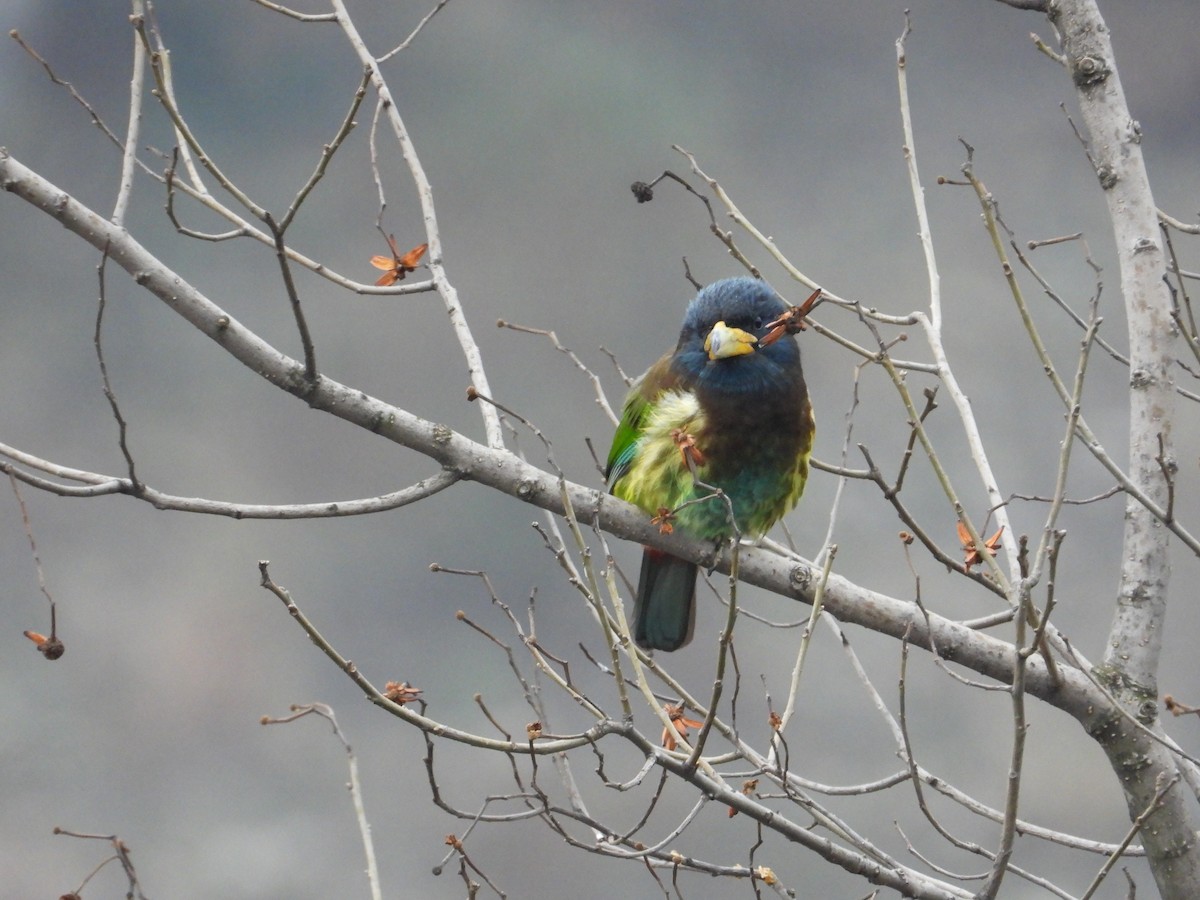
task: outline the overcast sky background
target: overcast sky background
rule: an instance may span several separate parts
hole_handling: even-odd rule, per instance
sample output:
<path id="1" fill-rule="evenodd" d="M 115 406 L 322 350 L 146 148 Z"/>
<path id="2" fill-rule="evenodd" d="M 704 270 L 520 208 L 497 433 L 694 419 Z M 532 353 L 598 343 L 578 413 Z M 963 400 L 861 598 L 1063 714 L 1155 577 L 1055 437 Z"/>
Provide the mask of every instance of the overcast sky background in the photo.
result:
<path id="1" fill-rule="evenodd" d="M 959 172 L 965 139 L 1019 242 L 1082 231 L 1102 272 L 1104 335 L 1125 346 L 1118 280 L 1102 193 L 1059 104 L 1073 101 L 1065 72 L 1031 46 L 1030 30 L 1052 39 L 1045 19 L 982 0 L 717 3 L 454 0 L 385 71 L 434 189 L 448 269 L 482 349 L 496 397 L 540 425 L 571 479 L 600 485 L 583 437 L 605 450 L 612 432 L 585 379 L 543 340 L 493 327 L 497 318 L 553 330 L 599 374 L 615 406 L 624 390 L 601 345 L 635 374 L 673 345 L 689 290 L 680 260 L 703 282 L 737 273 L 693 198 L 665 183 L 652 204 L 636 205 L 627 185 L 688 166 L 670 145 L 683 145 L 799 267 L 834 292 L 896 314 L 928 306 L 928 285 L 901 148 L 894 43 L 910 6 L 909 74 L 917 147 L 941 270 L 950 358 L 975 407 L 1003 492 L 1050 493 L 1063 416 L 1022 333 L 970 190 L 934 184 Z M 432 875 L 447 833 L 465 830 L 430 803 L 420 735 L 370 707 L 257 584 L 261 558 L 335 645 L 375 681 L 408 680 L 424 688 L 437 717 L 488 734 L 473 693 L 514 733 L 531 719 L 500 652 L 453 617 L 456 609 L 516 644 L 479 580 L 429 572 L 429 563 L 488 571 L 502 600 L 519 610 L 537 589 L 539 639 L 589 679 L 577 642 L 598 650 L 601 635 L 529 525 L 541 512 L 469 484 L 414 506 L 375 517 L 315 522 L 241 522 L 158 511 L 130 499 L 64 500 L 23 489 L 69 652 L 50 666 L 20 634 L 47 621 L 16 502 L 0 497 L 0 897 L 56 896 L 74 888 L 106 848 L 51 835 L 53 826 L 122 835 L 150 897 L 367 897 L 341 749 L 317 720 L 264 730 L 257 719 L 316 699 L 334 705 L 359 758 L 386 896 L 463 897 L 457 874 Z M 110 266 L 104 346 L 142 479 L 165 492 L 258 503 L 346 499 L 390 492 L 436 470 L 428 460 L 316 412 L 262 382 Z M 297 24 L 249 3 L 161 3 L 158 12 L 184 113 L 212 156 L 259 202 L 281 213 L 342 121 L 360 71 L 336 26 Z M 0 440 L 68 466 L 124 474 L 93 350 L 97 256 L 50 219 L 5 194 L 0 218 Z M 466 369 L 436 296 L 362 298 L 305 273 L 298 282 L 324 374 L 481 439 L 478 410 L 465 402 Z M 1200 207 L 1198 6 L 1179 2 L 1102 4 L 1161 207 L 1193 222 Z M 96 210 L 112 212 L 120 155 L 13 40 L 0 45 L 0 146 Z M 288 354 L 300 350 L 273 254 L 250 242 L 201 243 L 177 235 L 163 216 L 163 188 L 142 177 L 128 221 L 134 236 L 210 298 Z M 794 768 L 829 784 L 871 781 L 899 768 L 890 737 L 827 631 L 817 633 L 791 747 Z M 922 764 L 1000 806 L 1010 735 L 1005 697 L 965 689 L 917 653 L 910 662 L 910 715 Z M 123 134 L 133 39 L 123 4 L 8 0 L 0 14 Z M 1034 704 L 1023 815 L 1040 823 L 1118 842 L 1128 826 L 1117 784 L 1101 753 L 1067 716 Z M 567 849 L 541 825 L 480 828 L 467 850 L 509 896 L 655 896 L 645 870 Z M 369 95 L 355 131 L 289 236 L 297 248 L 355 279 L 374 281 L 369 256 L 383 252 L 368 156 Z M 1101 658 L 1120 563 L 1121 501 L 1067 509 L 1057 624 L 1085 654 Z M 911 598 L 914 582 L 895 536 L 901 524 L 870 485 L 850 485 L 837 521 L 838 571 L 874 589 Z M 819 428 L 816 455 L 837 461 L 858 360 L 809 332 L 801 337 Z M 938 861 L 960 872 L 985 868 L 933 838 L 908 791 L 831 805 L 910 865 L 893 820 Z M 1196 561 L 1177 553 L 1162 689 L 1198 700 Z M 772 633 L 743 620 L 737 634 L 747 721 L 764 714 L 762 674 L 773 697 L 783 697 L 798 632 Z M 892 472 L 905 442 L 904 417 L 882 372 L 863 374 L 853 434 Z M 439 743 L 439 778 L 453 803 L 473 811 L 486 794 L 512 791 L 507 762 Z M 1085 414 L 1116 457 L 1126 453 L 1125 369 L 1096 353 L 1089 374 Z M 862 897 L 866 883 L 770 841 L 758 856 L 804 897 Z M 677 846 L 718 863 L 746 862 L 754 827 L 712 807 Z M 995 610 L 994 597 L 947 575 L 918 551 L 922 598 L 941 614 L 966 618 Z M 419 209 L 397 152 L 383 139 L 388 227 L 403 249 L 421 242 Z M 427 10 L 426 5 L 363 0 L 349 6 L 374 51 L 397 45 Z M 1036 252 L 1034 261 L 1079 311 L 1096 285 L 1076 242 Z M 818 472 L 788 526 L 804 556 L 820 549 L 837 480 Z M 1081 893 L 1101 861 L 1022 843 L 1016 860 Z M 669 663 L 700 694 L 708 691 L 720 611 L 707 599 L 695 643 Z M 978 522 L 985 505 L 948 407 L 930 422 Z M 920 461 L 905 492 L 914 512 L 953 546 L 953 517 Z M 1062 372 L 1073 372 L 1079 335 L 1026 278 L 1026 288 Z M 894 710 L 899 645 L 855 630 L 849 636 Z M 585 753 L 575 770 L 596 810 L 626 828 L 643 808 L 596 785 Z M 1196 426 L 1179 426 L 1179 510 L 1196 512 Z M 1093 496 L 1110 483 L 1081 449 L 1072 472 L 1071 496 Z M 739 234 L 771 283 L 796 303 L 807 294 Z M 747 590 L 743 601 L 777 619 L 799 620 L 808 610 Z M 995 833 L 942 804 L 937 809 L 962 837 L 994 845 Z M 751 887 L 688 877 L 685 896 L 750 896 Z M 660 839 L 692 798 L 674 790 L 645 838 Z M 148 103 L 142 143 L 170 150 L 165 117 Z M 588 724 L 572 702 L 553 696 L 555 732 Z M 822 309 L 820 320 L 864 343 L 869 338 L 848 313 Z M 1044 507 L 1015 504 L 1014 528 L 1037 536 Z M 123 896 L 122 876 L 110 870 L 84 896 Z M 222 231 L 213 217 L 183 205 L 187 225 Z M 632 776 L 636 762 L 614 749 L 615 778 Z M 1048 896 L 1009 878 L 1005 898 Z M 1167 725 L 1195 750 L 1197 722 Z M 1154 889 L 1144 866 L 1129 864 L 1143 892 Z M 540 463 L 538 441 L 524 433 L 520 445 Z M 637 549 L 621 547 L 621 562 L 635 572 Z M 916 339 L 900 355 L 928 358 Z M 1125 896 L 1117 878 L 1100 895 Z"/>

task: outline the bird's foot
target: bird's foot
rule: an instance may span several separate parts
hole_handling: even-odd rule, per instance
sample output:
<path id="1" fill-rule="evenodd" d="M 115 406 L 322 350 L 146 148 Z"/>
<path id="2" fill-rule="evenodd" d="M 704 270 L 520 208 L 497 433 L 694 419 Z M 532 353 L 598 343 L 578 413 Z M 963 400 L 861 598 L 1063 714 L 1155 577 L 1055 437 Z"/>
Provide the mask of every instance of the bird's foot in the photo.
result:
<path id="1" fill-rule="evenodd" d="M 706 575 L 711 576 L 714 572 L 721 559 L 726 542 L 724 539 L 719 539 L 713 543 L 712 548 L 707 556 L 701 563 L 702 567 L 705 569 Z"/>

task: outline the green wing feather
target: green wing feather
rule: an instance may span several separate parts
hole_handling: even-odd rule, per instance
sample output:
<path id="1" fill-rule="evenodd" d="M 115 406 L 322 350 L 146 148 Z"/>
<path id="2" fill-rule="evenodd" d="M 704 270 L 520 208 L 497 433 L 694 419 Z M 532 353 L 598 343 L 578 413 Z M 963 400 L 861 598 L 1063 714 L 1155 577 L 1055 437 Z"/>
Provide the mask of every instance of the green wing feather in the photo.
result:
<path id="1" fill-rule="evenodd" d="M 606 482 L 610 491 L 619 495 L 616 485 L 629 471 L 638 452 L 646 421 L 660 395 L 673 386 L 677 379 L 673 378 L 670 369 L 670 354 L 661 359 L 633 384 L 625 400 L 621 420 L 616 429 L 606 465 Z"/>
<path id="2" fill-rule="evenodd" d="M 651 406 L 650 401 L 635 388 L 628 395 L 623 410 L 621 420 L 616 429 L 606 465 L 606 480 L 610 491 L 630 469 L 636 452 L 644 420 Z"/>

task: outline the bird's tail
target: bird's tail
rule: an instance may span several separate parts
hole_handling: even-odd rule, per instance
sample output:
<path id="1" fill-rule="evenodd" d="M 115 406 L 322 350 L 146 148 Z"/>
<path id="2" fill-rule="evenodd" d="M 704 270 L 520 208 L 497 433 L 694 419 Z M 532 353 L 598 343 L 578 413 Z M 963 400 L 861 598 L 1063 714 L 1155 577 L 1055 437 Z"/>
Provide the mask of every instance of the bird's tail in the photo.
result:
<path id="1" fill-rule="evenodd" d="M 634 613 L 634 638 L 641 648 L 672 651 L 684 646 L 692 639 L 695 623 L 694 596 L 698 567 L 694 564 L 654 549 L 644 548 Z"/>

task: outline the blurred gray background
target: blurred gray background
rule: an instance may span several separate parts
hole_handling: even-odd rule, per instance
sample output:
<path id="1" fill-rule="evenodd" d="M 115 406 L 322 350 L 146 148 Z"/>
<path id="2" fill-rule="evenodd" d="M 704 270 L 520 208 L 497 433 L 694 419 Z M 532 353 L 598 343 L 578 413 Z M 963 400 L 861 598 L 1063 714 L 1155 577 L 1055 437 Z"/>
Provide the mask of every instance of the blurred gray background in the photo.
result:
<path id="1" fill-rule="evenodd" d="M 918 152 L 941 269 L 950 357 L 974 404 L 1004 492 L 1050 493 L 1063 416 L 1022 333 L 969 189 L 936 186 L 965 160 L 959 136 L 976 147 L 976 166 L 1020 242 L 1083 230 L 1102 272 L 1104 335 L 1123 347 L 1123 316 L 1103 197 L 1059 104 L 1073 100 L 1064 71 L 1032 48 L 1030 30 L 1052 39 L 1044 19 L 983 0 L 715 3 L 454 0 L 385 71 L 433 185 L 448 269 L 482 348 L 497 398 L 539 424 L 572 479 L 600 484 L 583 438 L 605 450 L 612 430 L 585 381 L 545 340 L 494 328 L 498 318 L 553 330 L 600 375 L 614 405 L 624 390 L 601 345 L 636 374 L 673 344 L 688 296 L 681 256 L 702 282 L 737 273 L 693 198 L 665 183 L 652 204 L 636 205 L 627 185 L 688 166 L 670 145 L 685 146 L 800 268 L 836 293 L 897 314 L 927 306 L 927 281 L 901 148 L 893 45 L 910 6 L 909 74 Z M 370 707 L 257 584 L 262 558 L 329 639 L 375 681 L 406 679 L 424 688 L 434 716 L 488 734 L 473 693 L 514 733 L 531 719 L 500 652 L 453 617 L 458 608 L 511 644 L 517 642 L 478 580 L 429 572 L 429 563 L 487 570 L 502 600 L 520 610 L 536 589 L 539 637 L 612 706 L 575 644 L 600 649 L 599 631 L 529 525 L 543 513 L 473 485 L 461 485 L 413 508 L 343 521 L 264 523 L 160 512 L 130 499 L 66 500 L 24 490 L 68 654 L 47 665 L 20 634 L 47 621 L 16 502 L 0 488 L 0 898 L 58 897 L 107 854 L 103 845 L 51 836 L 53 826 L 122 836 L 152 898 L 367 897 L 342 751 L 318 720 L 265 730 L 257 719 L 315 699 L 333 704 L 358 753 L 386 897 L 463 897 L 455 871 L 434 877 L 446 834 L 466 827 L 431 805 L 420 734 Z M 391 491 L 436 470 L 431 462 L 308 408 L 259 380 L 110 266 L 104 346 L 143 480 L 170 493 L 262 503 L 346 499 Z M 259 202 L 281 213 L 344 117 L 360 68 L 336 26 L 298 24 L 251 3 L 161 3 L 158 10 L 186 117 L 211 154 Z M 45 216 L 6 194 L 0 210 L 0 439 L 68 466 L 124 474 L 93 350 L 98 256 Z M 298 282 L 324 374 L 481 438 L 478 411 L 464 401 L 466 370 L 435 295 L 360 298 L 306 273 Z M 1160 205 L 1186 220 L 1196 218 L 1200 7 L 1181 1 L 1103 4 Z M 105 215 L 115 201 L 120 155 L 13 40 L 0 45 L 0 146 Z M 827 631 L 817 632 L 790 741 L 794 769 L 829 784 L 868 781 L 899 769 L 890 736 Z M 920 762 L 994 806 L 1002 803 L 1010 731 L 1005 696 L 963 688 L 919 652 L 909 663 L 909 710 Z M 162 186 L 141 178 L 128 225 L 141 242 L 233 315 L 293 356 L 300 351 L 273 255 L 251 242 L 201 243 L 178 236 L 164 217 Z M 124 133 L 133 38 L 124 4 L 7 0 L 0 15 L 86 96 L 114 131 Z M 1128 828 L 1121 794 L 1101 753 L 1067 716 L 1033 704 L 1023 817 L 1112 842 Z M 645 870 L 566 848 L 540 824 L 479 828 L 466 845 L 474 861 L 510 896 L 656 896 Z M 297 248 L 362 281 L 375 279 L 367 259 L 382 251 L 366 146 L 372 100 L 289 236 Z M 1121 502 L 1068 508 L 1056 622 L 1085 654 L 1101 657 L 1120 563 Z M 901 598 L 914 594 L 894 515 L 871 485 L 850 484 L 837 520 L 838 572 Z M 937 861 L 958 872 L 986 869 L 933 837 L 906 788 L 830 804 L 873 839 L 910 862 L 893 821 Z M 801 336 L 819 424 L 817 456 L 838 460 L 858 360 L 811 333 Z M 744 621 L 737 632 L 745 722 L 765 717 L 763 686 L 782 699 L 797 640 Z M 1196 561 L 1178 553 L 1162 689 L 1198 700 Z M 893 472 L 907 433 L 893 390 L 879 371 L 864 373 L 852 434 Z M 466 810 L 513 787 L 506 762 L 440 743 L 439 778 L 450 800 Z M 862 897 L 869 885 L 771 840 L 756 854 L 803 897 Z M 1085 414 L 1116 457 L 1125 457 L 1125 369 L 1098 352 L 1092 359 Z M 754 826 L 711 807 L 676 846 L 720 864 L 747 863 Z M 971 617 L 995 610 L 995 599 L 914 552 L 924 600 L 946 616 Z M 428 5 L 360 0 L 350 10 L 377 53 L 404 39 Z M 389 228 L 404 249 L 422 241 L 417 203 L 393 144 L 383 139 Z M 1078 243 L 1039 251 L 1034 261 L 1080 311 L 1096 286 Z M 1015 860 L 1081 893 L 1102 860 L 1024 842 Z M 836 479 L 818 472 L 788 528 L 810 558 L 825 536 Z M 696 643 L 669 662 L 701 695 L 708 690 L 719 610 L 705 599 Z M 948 406 L 930 424 L 977 522 L 985 504 Z M 915 513 L 954 545 L 952 515 L 918 459 L 905 494 Z M 575 769 L 596 812 L 621 829 L 636 821 L 644 801 L 598 787 L 586 752 Z M 1079 335 L 1026 278 L 1026 287 L 1062 371 L 1073 372 Z M 878 688 L 896 709 L 897 642 L 850 631 Z M 1195 425 L 1179 425 L 1179 510 L 1195 513 Z M 1092 496 L 1110 483 L 1081 449 L 1072 468 L 1071 496 Z M 963 837 L 994 845 L 995 831 L 938 802 L 942 818 Z M 751 886 L 687 876 L 685 896 L 751 896 Z M 658 840 L 692 800 L 672 789 L 645 836 Z M 747 590 L 743 602 L 776 619 L 799 620 L 808 610 Z M 739 234 L 770 281 L 797 303 L 806 294 Z M 554 731 L 587 726 L 574 703 L 551 694 Z M 142 143 L 170 150 L 164 115 L 148 104 Z M 1037 539 L 1045 508 L 1016 503 L 1013 526 Z M 820 320 L 864 343 L 869 338 L 848 313 L 824 309 Z M 123 896 L 124 878 L 110 866 L 83 895 Z M 1190 718 L 1167 726 L 1194 750 L 1198 724 Z M 637 761 L 613 747 L 612 775 L 629 778 Z M 183 204 L 185 223 L 223 231 L 213 217 Z M 1010 877 L 1005 898 L 1048 896 Z M 1154 890 L 1144 866 L 1131 862 L 1142 897 Z M 539 463 L 540 445 L 526 433 L 520 445 Z M 636 567 L 637 549 L 620 547 L 624 568 Z M 1119 875 L 1099 895 L 1125 896 Z M 918 339 L 900 355 L 927 358 Z"/>

